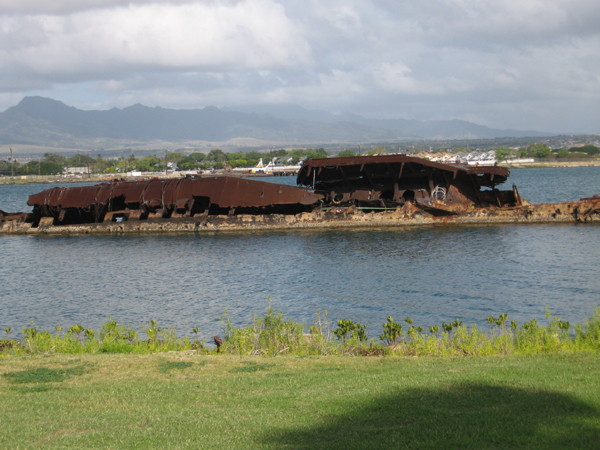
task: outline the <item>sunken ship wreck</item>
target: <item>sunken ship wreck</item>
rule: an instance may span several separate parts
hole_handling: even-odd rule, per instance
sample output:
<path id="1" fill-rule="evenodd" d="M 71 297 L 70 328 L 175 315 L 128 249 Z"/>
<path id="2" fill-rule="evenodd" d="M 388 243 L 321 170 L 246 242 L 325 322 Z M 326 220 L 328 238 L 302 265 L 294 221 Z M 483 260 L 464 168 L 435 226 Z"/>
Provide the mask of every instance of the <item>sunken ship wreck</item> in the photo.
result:
<path id="1" fill-rule="evenodd" d="M 0 211 L 0 233 L 21 233 L 160 232 L 328 227 L 401 226 L 410 225 L 464 223 L 506 223 L 585 222 L 600 221 L 600 198 L 596 196 L 571 202 L 534 205 L 522 198 L 515 185 L 510 191 L 497 189 L 510 175 L 509 169 L 499 166 L 472 166 L 438 163 L 406 155 L 373 156 L 315 159 L 304 162 L 298 174 L 296 187 L 230 176 L 170 179 L 153 179 L 133 181 L 118 180 L 85 187 L 51 188 L 30 196 L 27 204 L 34 209 L 28 213 L 7 213 Z"/>

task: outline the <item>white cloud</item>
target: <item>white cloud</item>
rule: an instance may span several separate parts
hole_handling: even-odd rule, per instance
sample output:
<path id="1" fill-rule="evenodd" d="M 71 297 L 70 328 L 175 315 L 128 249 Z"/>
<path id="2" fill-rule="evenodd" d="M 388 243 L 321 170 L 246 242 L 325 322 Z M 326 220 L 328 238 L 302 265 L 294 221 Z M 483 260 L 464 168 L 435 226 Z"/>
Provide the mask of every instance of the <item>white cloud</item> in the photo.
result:
<path id="1" fill-rule="evenodd" d="M 333 111 L 347 110 L 368 115 L 423 119 L 464 118 L 499 127 L 559 130 L 565 119 L 561 111 L 571 111 L 570 120 L 598 133 L 597 117 L 600 113 L 600 27 L 600 3 L 596 0 L 439 0 L 389 2 L 384 0 L 272 0 L 2 0 L 0 7 L 0 107 L 11 106 L 16 95 L 40 94 L 62 100 L 73 99 L 75 107 L 122 106 L 137 102 L 175 108 L 269 102 L 284 102 Z"/>
<path id="2" fill-rule="evenodd" d="M 293 24 L 286 18 L 282 7 L 272 2 L 252 2 L 247 1 L 228 4 L 186 4 L 180 5 L 152 4 L 94 11 L 79 12 L 68 16 L 39 15 L 25 18 L 29 29 L 34 29 L 37 39 L 25 38 L 25 33 L 14 36 L 13 31 L 18 28 L 13 17 L 2 18 L 4 36 L 0 59 L 0 70 L 9 71 L 11 67 L 23 68 L 34 74 L 51 78 L 57 75 L 65 75 L 103 78 L 106 74 L 139 70 L 248 70 L 270 67 L 279 67 L 310 63 L 310 48 L 294 30 Z"/>
<path id="3" fill-rule="evenodd" d="M 173 5 L 189 3 L 199 3 L 195 0 L 3 0 L 0 4 L 0 14 L 46 14 L 67 15 L 76 12 L 117 7 L 137 6 L 151 4 L 169 4 Z M 237 0 L 232 0 L 228 2 L 222 0 L 218 3 L 233 3 Z M 202 3 L 216 3 L 218 0 L 209 0 Z"/>

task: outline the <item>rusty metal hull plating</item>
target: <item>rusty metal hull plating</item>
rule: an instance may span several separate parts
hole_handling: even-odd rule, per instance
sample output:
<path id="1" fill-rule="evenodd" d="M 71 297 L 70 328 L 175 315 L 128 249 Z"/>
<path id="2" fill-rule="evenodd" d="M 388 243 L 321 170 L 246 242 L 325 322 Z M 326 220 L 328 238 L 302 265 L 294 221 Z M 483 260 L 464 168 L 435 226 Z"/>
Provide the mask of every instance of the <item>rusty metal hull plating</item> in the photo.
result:
<path id="1" fill-rule="evenodd" d="M 29 197 L 28 204 L 33 207 L 34 221 L 52 217 L 54 225 L 66 225 L 92 223 L 97 224 L 106 221 L 120 221 L 132 218 L 144 219 L 153 218 L 162 218 L 173 219 L 186 216 L 191 217 L 204 214 L 216 215 L 257 214 L 295 214 L 311 210 L 323 198 L 319 194 L 300 188 L 232 177 L 218 177 L 212 178 L 167 180 L 155 179 L 131 182 L 125 181 L 117 181 L 92 186 L 69 188 L 52 188 Z"/>

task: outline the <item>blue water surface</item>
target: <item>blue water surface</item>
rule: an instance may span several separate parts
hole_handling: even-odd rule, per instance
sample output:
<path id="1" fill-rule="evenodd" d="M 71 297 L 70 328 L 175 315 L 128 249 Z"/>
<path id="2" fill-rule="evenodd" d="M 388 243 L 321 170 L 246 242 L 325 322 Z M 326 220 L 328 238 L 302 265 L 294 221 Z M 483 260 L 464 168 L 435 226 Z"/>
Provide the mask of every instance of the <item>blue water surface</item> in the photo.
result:
<path id="1" fill-rule="evenodd" d="M 220 317 L 225 311 L 235 325 L 248 324 L 253 312 L 264 313 L 270 296 L 275 307 L 294 319 L 311 323 L 318 311 L 327 312 L 330 320 L 351 319 L 366 324 L 372 337 L 381 334 L 381 325 L 390 314 L 398 320 L 411 316 L 417 325 L 428 326 L 455 319 L 486 326 L 485 317 L 505 313 L 519 322 L 532 319 L 543 320 L 546 308 L 572 323 L 584 320 L 600 305 L 600 278 L 597 274 L 600 261 L 600 226 L 593 224 L 544 225 L 441 226 L 347 230 L 309 230 L 157 235 L 0 236 L 0 327 L 18 329 L 31 323 L 51 329 L 56 325 L 68 327 L 76 323 L 95 329 L 111 315 L 115 320 L 138 327 L 153 318 L 162 326 L 175 326 L 181 334 L 191 334 L 191 327 L 199 326 L 204 339 L 223 332 Z M 600 168 L 514 169 L 510 181 L 518 184 L 521 195 L 533 202 L 565 201 L 600 193 Z M 0 210 L 28 210 L 23 204 L 29 194 L 46 189 L 48 185 L 0 186 Z M 296 180 L 285 176 L 272 181 L 292 183 Z"/>

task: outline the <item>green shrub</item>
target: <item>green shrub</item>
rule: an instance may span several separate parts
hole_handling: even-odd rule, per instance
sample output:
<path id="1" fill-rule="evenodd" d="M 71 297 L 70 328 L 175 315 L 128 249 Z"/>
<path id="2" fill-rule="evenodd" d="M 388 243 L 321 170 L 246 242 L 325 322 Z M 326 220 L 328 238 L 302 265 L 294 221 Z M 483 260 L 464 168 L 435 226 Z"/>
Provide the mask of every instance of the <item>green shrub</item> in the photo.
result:
<path id="1" fill-rule="evenodd" d="M 383 334 L 379 336 L 381 341 L 388 345 L 396 345 L 400 336 L 402 332 L 402 325 L 393 321 L 395 320 L 390 316 L 389 316 L 386 323 L 383 324 Z"/>
<path id="2" fill-rule="evenodd" d="M 221 318 L 225 326 L 225 338 L 222 351 L 244 355 L 275 355 L 287 353 L 293 354 L 307 352 L 311 344 L 304 336 L 304 324 L 285 319 L 281 311 L 276 312 L 271 306 L 269 298 L 269 305 L 264 317 L 252 313 L 252 324 L 242 328 L 234 327 L 226 314 Z"/>

